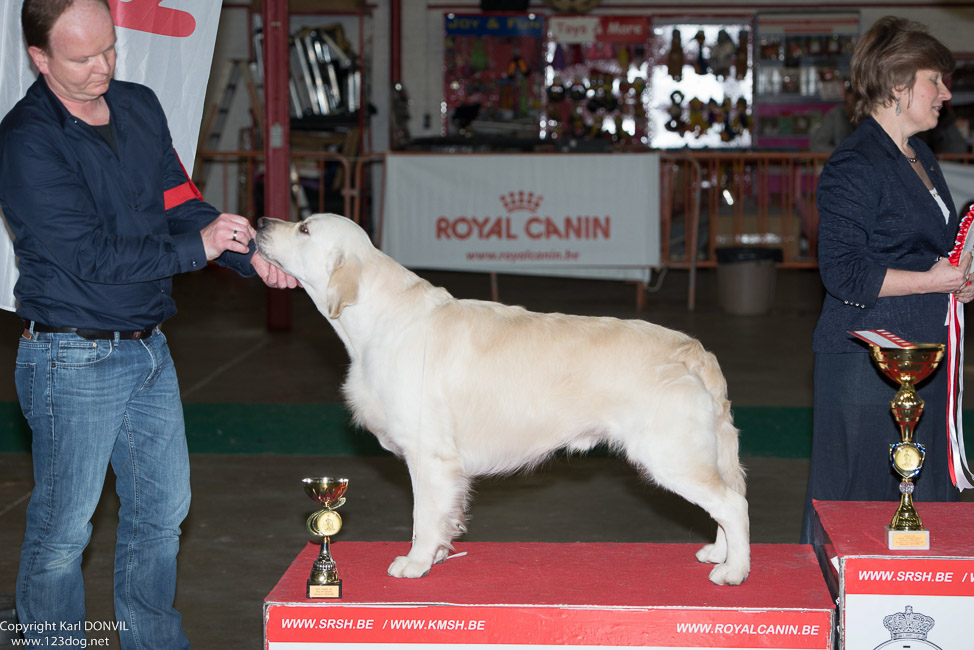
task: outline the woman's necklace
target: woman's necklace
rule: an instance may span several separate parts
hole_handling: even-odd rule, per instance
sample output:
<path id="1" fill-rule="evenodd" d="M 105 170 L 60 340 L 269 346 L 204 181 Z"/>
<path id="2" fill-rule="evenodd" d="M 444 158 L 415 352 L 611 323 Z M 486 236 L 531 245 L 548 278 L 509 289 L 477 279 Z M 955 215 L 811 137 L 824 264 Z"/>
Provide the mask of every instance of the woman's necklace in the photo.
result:
<path id="1" fill-rule="evenodd" d="M 913 158 L 905 154 L 903 155 L 906 155 L 907 159 L 911 164 L 915 164 L 918 162 L 918 158 L 916 156 L 915 149 L 914 151 L 911 147 L 910 149 L 914 154 Z"/>

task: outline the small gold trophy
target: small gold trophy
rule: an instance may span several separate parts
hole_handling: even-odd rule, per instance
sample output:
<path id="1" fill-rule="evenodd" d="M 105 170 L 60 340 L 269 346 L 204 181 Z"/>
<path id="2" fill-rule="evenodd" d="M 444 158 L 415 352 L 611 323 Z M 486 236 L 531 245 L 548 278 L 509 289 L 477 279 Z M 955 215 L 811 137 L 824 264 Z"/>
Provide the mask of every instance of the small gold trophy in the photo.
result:
<path id="1" fill-rule="evenodd" d="M 317 477 L 302 479 L 306 494 L 323 507 L 309 516 L 306 522 L 306 528 L 312 536 L 321 538 L 321 550 L 313 565 L 310 577 L 307 582 L 307 598 L 341 598 L 342 582 L 338 575 L 337 566 L 330 553 L 330 537 L 340 531 L 342 523 L 341 518 L 335 510 L 345 503 L 344 494 L 347 490 L 348 478 Z"/>
<path id="2" fill-rule="evenodd" d="M 919 343 L 907 348 L 888 348 L 871 345 L 871 356 L 883 373 L 899 384 L 900 388 L 890 403 L 892 412 L 901 430 L 901 441 L 890 445 L 889 456 L 893 468 L 901 478 L 900 487 L 900 503 L 887 529 L 888 533 L 888 549 L 893 550 L 929 550 L 929 531 L 924 529 L 920 518 L 913 504 L 914 479 L 921 471 L 925 456 L 925 450 L 923 446 L 913 441 L 913 433 L 924 407 L 924 402 L 916 392 L 914 385 L 924 380 L 935 370 L 943 356 L 944 344 Z"/>

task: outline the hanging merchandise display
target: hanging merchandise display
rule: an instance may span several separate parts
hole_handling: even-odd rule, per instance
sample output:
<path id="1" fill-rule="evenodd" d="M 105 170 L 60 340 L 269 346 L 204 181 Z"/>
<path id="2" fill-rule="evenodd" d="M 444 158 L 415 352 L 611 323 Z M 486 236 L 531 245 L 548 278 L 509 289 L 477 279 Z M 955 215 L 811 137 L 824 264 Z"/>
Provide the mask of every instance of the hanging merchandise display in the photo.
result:
<path id="1" fill-rule="evenodd" d="M 537 138 L 541 113 L 543 70 L 542 46 L 544 33 L 542 17 L 531 14 L 446 14 L 445 20 L 444 65 L 444 101 L 442 105 L 443 135 L 500 135 Z"/>
<path id="2" fill-rule="evenodd" d="M 629 146 L 644 147 L 649 144 L 647 117 L 648 23 L 644 16 L 556 16 L 549 18 L 545 74 L 546 91 L 544 116 L 541 123 L 541 137 L 554 140 L 595 142 L 606 147 L 624 148 Z"/>
<path id="3" fill-rule="evenodd" d="M 853 12 L 763 13 L 756 16 L 756 129 L 755 146 L 767 149 L 808 150 L 810 135 L 825 113 L 843 102 L 843 84 L 848 78 L 851 56 L 859 30 L 859 13 Z"/>
<path id="4" fill-rule="evenodd" d="M 729 18 L 709 23 L 694 23 L 687 19 L 653 19 L 652 30 L 651 64 L 649 75 L 649 100 L 648 119 L 651 147 L 660 149 L 683 148 L 748 148 L 753 142 L 752 124 L 753 106 L 752 100 L 751 23 L 749 18 Z"/>

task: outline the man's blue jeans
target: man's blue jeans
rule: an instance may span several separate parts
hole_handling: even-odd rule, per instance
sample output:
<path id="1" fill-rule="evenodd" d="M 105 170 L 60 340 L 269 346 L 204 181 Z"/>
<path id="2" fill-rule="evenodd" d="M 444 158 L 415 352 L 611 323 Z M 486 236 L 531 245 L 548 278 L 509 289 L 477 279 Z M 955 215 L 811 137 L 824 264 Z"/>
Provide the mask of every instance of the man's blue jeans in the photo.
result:
<path id="1" fill-rule="evenodd" d="M 188 511 L 190 500 L 189 465 L 182 408 L 175 370 L 164 335 L 158 329 L 150 338 L 139 340 L 85 340 L 74 334 L 33 333 L 32 339 L 20 338 L 15 377 L 20 404 L 33 432 L 32 451 L 35 483 L 29 504 L 17 586 L 17 614 L 28 638 L 45 637 L 47 645 L 78 645 L 64 642 L 65 638 L 85 639 L 85 600 L 81 567 L 82 553 L 90 540 L 91 518 L 99 501 L 109 463 L 114 471 L 120 504 L 114 575 L 114 602 L 123 648 L 189 648 L 174 606 L 179 528 Z"/>

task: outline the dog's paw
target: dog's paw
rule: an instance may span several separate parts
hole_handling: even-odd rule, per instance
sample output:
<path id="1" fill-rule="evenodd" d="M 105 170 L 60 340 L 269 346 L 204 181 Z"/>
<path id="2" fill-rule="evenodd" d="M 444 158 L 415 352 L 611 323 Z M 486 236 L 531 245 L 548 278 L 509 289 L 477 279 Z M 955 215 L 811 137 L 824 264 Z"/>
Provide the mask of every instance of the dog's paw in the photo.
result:
<path id="1" fill-rule="evenodd" d="M 728 563 L 719 564 L 709 573 L 709 578 L 714 584 L 721 585 L 728 585 L 730 586 L 739 585 L 747 578 L 749 571 L 749 566 L 739 567 L 733 566 Z"/>
<path id="2" fill-rule="evenodd" d="M 724 562 L 726 559 L 726 548 L 720 548 L 715 544 L 708 544 L 699 549 L 696 554 L 696 557 L 699 562 L 717 564 Z"/>
<path id="3" fill-rule="evenodd" d="M 387 572 L 389 576 L 400 578 L 419 578 L 424 576 L 429 572 L 431 565 L 427 562 L 419 562 L 411 559 L 407 556 L 398 556 L 389 567 Z"/>

